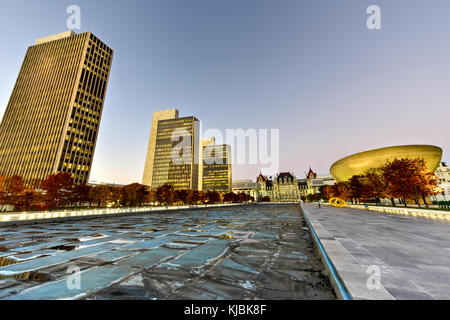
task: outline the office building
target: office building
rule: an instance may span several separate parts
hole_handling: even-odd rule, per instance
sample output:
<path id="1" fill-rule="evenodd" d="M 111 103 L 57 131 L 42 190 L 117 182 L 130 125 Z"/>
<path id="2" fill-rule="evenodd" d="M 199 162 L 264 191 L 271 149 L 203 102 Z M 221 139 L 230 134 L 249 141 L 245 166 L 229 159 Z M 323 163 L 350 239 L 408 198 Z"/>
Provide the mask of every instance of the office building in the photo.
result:
<path id="1" fill-rule="evenodd" d="M 203 147 L 203 161 L 202 191 L 216 191 L 223 194 L 231 192 L 232 188 L 232 176 L 231 153 L 231 145 L 207 145 Z"/>
<path id="2" fill-rule="evenodd" d="M 154 115 L 146 163 L 144 170 L 143 184 L 149 185 L 153 190 L 165 184 L 170 184 L 176 189 L 191 189 L 198 190 L 199 186 L 199 150 L 200 146 L 199 131 L 199 122 L 194 116 L 179 118 L 177 110 L 173 109 L 167 111 L 163 116 L 170 119 L 161 119 L 162 113 Z M 154 132 L 152 128 L 156 128 Z"/>
<path id="3" fill-rule="evenodd" d="M 0 173 L 5 176 L 21 175 L 27 185 L 36 187 L 50 174 L 58 172 L 70 172 L 76 184 L 84 184 L 88 182 L 100 124 L 113 56 L 113 51 L 90 32 L 79 34 L 69 31 L 40 39 L 28 49 L 0 126 Z"/>
<path id="4" fill-rule="evenodd" d="M 153 173 L 155 156 L 156 140 L 157 133 L 158 127 L 158 122 L 161 120 L 175 119 L 179 117 L 179 111 L 176 109 L 171 109 L 167 110 L 158 111 L 154 112 L 152 122 L 150 135 L 145 164 L 144 169 L 143 181 L 142 184 L 152 187 Z"/>

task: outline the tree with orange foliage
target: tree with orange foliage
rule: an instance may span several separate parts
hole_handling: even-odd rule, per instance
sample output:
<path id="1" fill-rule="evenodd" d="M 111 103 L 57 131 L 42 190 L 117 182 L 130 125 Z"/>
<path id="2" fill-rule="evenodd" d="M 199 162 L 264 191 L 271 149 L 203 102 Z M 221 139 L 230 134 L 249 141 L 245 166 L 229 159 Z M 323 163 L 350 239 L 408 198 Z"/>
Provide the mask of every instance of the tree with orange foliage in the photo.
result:
<path id="1" fill-rule="evenodd" d="M 59 172 L 61 173 L 52 174 L 47 177 L 42 183 L 41 187 L 45 191 L 44 196 L 44 200 L 51 208 L 55 208 L 69 204 L 73 196 L 74 188 L 75 186 L 72 178 L 70 174 L 66 172 Z"/>
<path id="2" fill-rule="evenodd" d="M 387 184 L 386 195 L 393 198 L 399 198 L 403 200 L 405 207 L 407 207 L 407 199 L 414 199 L 420 207 L 419 197 L 431 194 L 436 190 L 437 182 L 427 171 L 424 159 L 411 159 L 403 158 L 401 159 L 395 159 L 392 161 L 388 161 L 381 169 L 385 180 Z"/>
<path id="3" fill-rule="evenodd" d="M 328 200 L 330 199 L 330 195 L 328 193 L 327 187 L 329 186 L 323 185 L 325 186 L 321 186 L 319 189 L 320 198 L 324 200 Z M 303 195 L 301 199 L 303 200 L 302 198 L 304 197 Z"/>
<path id="4" fill-rule="evenodd" d="M 224 202 L 231 203 L 236 203 L 237 201 L 237 195 L 235 193 L 231 192 L 226 194 L 225 194 L 223 198 Z"/>
<path id="5" fill-rule="evenodd" d="M 3 203 L 13 205 L 15 210 L 21 209 L 22 204 L 23 200 L 22 198 L 24 193 L 26 189 L 23 178 L 18 175 L 13 175 L 15 176 L 5 178 L 5 190 L 3 198 Z"/>
<path id="6" fill-rule="evenodd" d="M 135 206 L 140 205 L 144 202 L 144 198 L 147 191 L 148 191 L 148 187 L 140 184 L 138 183 L 132 183 L 134 184 L 127 185 L 121 188 L 122 198 L 123 205 L 128 206 Z"/>
<path id="7" fill-rule="evenodd" d="M 26 189 L 23 193 L 19 207 L 19 209 L 27 211 L 31 209 L 34 204 L 39 200 L 38 195 L 36 191 L 32 189 Z"/>
<path id="8" fill-rule="evenodd" d="M 179 203 L 184 204 L 188 203 L 188 190 L 184 190 L 185 189 L 181 190 L 175 190 L 175 201 Z"/>
<path id="9" fill-rule="evenodd" d="M 347 185 L 344 183 L 338 182 L 340 183 L 334 183 L 336 184 L 327 187 L 327 193 L 329 194 L 330 198 L 337 197 L 342 199 L 343 200 L 349 200 L 349 191 Z"/>
<path id="10" fill-rule="evenodd" d="M 90 193 L 91 187 L 87 185 L 76 185 L 73 192 L 71 202 L 74 203 L 82 204 L 87 203 L 91 201 L 90 197 Z"/>
<path id="11" fill-rule="evenodd" d="M 207 191 L 205 195 L 205 196 L 207 200 L 208 204 L 212 204 L 217 203 L 221 201 L 221 197 L 219 193 L 216 191 Z"/>
<path id="12" fill-rule="evenodd" d="M 363 180 L 363 184 L 361 192 L 361 197 L 366 200 L 373 199 L 378 204 L 382 198 L 386 197 L 385 192 L 387 187 L 384 179 L 382 174 L 379 169 L 371 168 L 364 173 Z M 393 205 L 396 205 L 392 198 Z"/>
<path id="13" fill-rule="evenodd" d="M 354 175 L 349 181 L 348 186 L 348 195 L 351 201 L 357 204 L 360 200 L 362 196 L 363 183 L 362 182 L 362 177 L 358 175 Z"/>
<path id="14" fill-rule="evenodd" d="M 415 162 L 417 166 L 419 172 L 419 176 L 417 182 L 417 189 L 425 204 L 428 205 L 426 198 L 428 196 L 433 196 L 443 191 L 438 185 L 438 178 L 434 173 L 430 173 L 426 166 L 424 159 L 416 159 Z"/>
<path id="15" fill-rule="evenodd" d="M 156 195 L 154 191 L 152 190 L 148 190 L 148 191 L 145 196 L 144 199 L 144 203 L 148 204 L 150 203 L 154 203 L 156 200 Z"/>
<path id="16" fill-rule="evenodd" d="M 92 201 L 98 204 L 96 205 L 98 206 L 102 206 L 106 205 L 109 201 L 114 201 L 112 189 L 114 189 L 104 185 L 99 185 L 91 187 L 89 196 L 91 200 Z M 116 190 L 120 193 L 120 188 Z"/>
<path id="17" fill-rule="evenodd" d="M 168 184 L 165 184 L 157 188 L 156 193 L 156 198 L 159 203 L 162 204 L 172 205 L 175 200 L 174 187 Z"/>

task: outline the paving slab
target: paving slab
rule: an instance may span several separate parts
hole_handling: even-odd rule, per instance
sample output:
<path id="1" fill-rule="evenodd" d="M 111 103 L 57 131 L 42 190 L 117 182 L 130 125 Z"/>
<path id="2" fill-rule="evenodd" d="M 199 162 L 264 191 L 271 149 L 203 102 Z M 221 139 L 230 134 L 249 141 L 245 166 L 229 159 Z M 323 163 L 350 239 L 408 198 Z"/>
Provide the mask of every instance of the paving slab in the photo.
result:
<path id="1" fill-rule="evenodd" d="M 337 299 L 319 256 L 315 251 L 311 235 L 298 205 L 287 204 L 268 206 L 235 206 L 231 208 L 203 209 L 154 213 L 150 212 L 124 216 L 105 216 L 93 219 L 40 224 L 35 226 L 20 225 L 15 227 L 0 225 L 2 243 L 9 243 L 0 254 L 0 276 L 21 278 L 0 280 L 0 298 L 5 299 L 191 299 Z M 80 271 L 81 289 L 72 288 L 66 284 L 71 275 L 67 271 L 72 267 L 78 267 Z M 201 230 L 206 232 L 182 232 L 188 229 Z M 427 266 L 421 262 L 422 269 Z M 220 238 L 226 234 L 229 238 Z"/>
<path id="2" fill-rule="evenodd" d="M 412 217 L 399 216 L 370 212 L 364 210 L 326 206 L 320 208 L 316 205 L 302 204 L 304 214 L 308 217 L 339 275 L 352 296 L 356 299 L 450 299 L 450 251 L 445 249 L 450 246 L 450 222 L 441 220 L 432 220 Z M 372 270 L 378 267 L 380 271 L 380 289 L 369 289 L 367 283 Z"/>
<path id="3" fill-rule="evenodd" d="M 77 250 L 72 251 L 64 252 L 51 256 L 40 258 L 6 266 L 0 268 L 0 276 L 8 276 L 25 273 L 38 270 L 47 267 L 66 262 L 81 257 L 100 253 L 116 247 L 117 247 L 117 244 L 110 244 L 106 243 L 108 244 L 103 244 L 84 248 Z"/>
<path id="4" fill-rule="evenodd" d="M 120 281 L 131 274 L 131 270 L 128 268 L 120 266 L 108 266 L 104 267 L 92 269 L 81 272 L 80 277 L 80 287 L 79 289 L 73 286 L 67 286 L 68 279 L 64 278 L 55 282 L 50 283 L 28 289 L 20 293 L 7 298 L 4 300 L 33 300 L 37 299 L 42 300 L 63 300 L 81 298 L 91 293 L 112 285 Z"/>

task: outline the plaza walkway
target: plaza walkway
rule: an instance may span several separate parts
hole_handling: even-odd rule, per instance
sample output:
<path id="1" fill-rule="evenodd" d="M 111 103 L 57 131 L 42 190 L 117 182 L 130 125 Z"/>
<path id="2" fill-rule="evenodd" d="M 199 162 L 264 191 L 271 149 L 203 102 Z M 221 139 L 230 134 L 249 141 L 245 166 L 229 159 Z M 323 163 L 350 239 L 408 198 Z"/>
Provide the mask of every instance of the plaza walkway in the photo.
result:
<path id="1" fill-rule="evenodd" d="M 381 272 L 380 280 L 382 287 L 379 299 L 387 299 L 391 296 L 395 299 L 450 299 L 450 222 L 446 221 L 383 214 L 348 208 L 334 208 L 330 206 L 305 205 L 303 207 L 306 215 L 317 230 L 318 236 L 330 252 L 330 257 L 337 270 L 348 284 L 353 287 L 355 292 L 363 298 L 368 295 L 373 295 L 366 298 L 377 298 L 377 292 L 363 288 L 370 274 L 369 266 L 379 267 Z"/>
<path id="2" fill-rule="evenodd" d="M 298 205 L 257 205 L 216 209 L 204 209 L 114 217 L 105 217 L 84 221 L 70 221 L 24 226 L 0 227 L 0 299 L 238 299 L 336 299 L 319 257 L 314 249 L 311 235 Z M 80 287 L 68 271 L 80 268 Z"/>

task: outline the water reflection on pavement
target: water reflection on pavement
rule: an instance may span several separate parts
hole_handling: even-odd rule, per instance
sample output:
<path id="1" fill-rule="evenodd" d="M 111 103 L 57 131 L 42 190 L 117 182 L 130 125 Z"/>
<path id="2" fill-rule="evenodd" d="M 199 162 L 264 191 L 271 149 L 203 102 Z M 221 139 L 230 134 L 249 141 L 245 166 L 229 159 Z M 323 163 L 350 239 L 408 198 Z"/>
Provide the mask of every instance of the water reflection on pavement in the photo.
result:
<path id="1" fill-rule="evenodd" d="M 135 216 L 103 218 L 93 220 L 2 228 L 0 242 L 0 299 L 212 299 L 336 299 L 328 280 L 323 273 L 323 267 L 313 247 L 312 239 L 298 205 L 267 205 L 228 208 L 139 215 Z M 79 289 L 68 285 L 68 277 L 73 277 L 66 272 L 71 265 L 81 269 Z"/>

